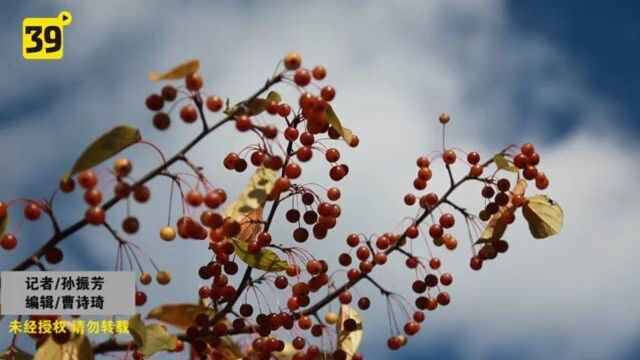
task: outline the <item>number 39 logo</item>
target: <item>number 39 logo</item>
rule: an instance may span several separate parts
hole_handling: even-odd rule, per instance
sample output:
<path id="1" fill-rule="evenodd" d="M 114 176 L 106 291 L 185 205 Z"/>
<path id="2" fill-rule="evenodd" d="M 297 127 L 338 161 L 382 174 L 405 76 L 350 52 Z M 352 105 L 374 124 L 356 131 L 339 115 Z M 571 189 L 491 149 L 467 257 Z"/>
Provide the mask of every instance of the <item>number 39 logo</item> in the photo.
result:
<path id="1" fill-rule="evenodd" d="M 67 11 L 61 11 L 56 17 L 48 18 L 40 18 L 32 17 L 24 18 L 22 30 L 22 54 L 25 59 L 32 60 L 49 60 L 62 59 L 64 52 L 64 32 L 63 27 L 69 25 L 72 21 L 71 13 Z"/>

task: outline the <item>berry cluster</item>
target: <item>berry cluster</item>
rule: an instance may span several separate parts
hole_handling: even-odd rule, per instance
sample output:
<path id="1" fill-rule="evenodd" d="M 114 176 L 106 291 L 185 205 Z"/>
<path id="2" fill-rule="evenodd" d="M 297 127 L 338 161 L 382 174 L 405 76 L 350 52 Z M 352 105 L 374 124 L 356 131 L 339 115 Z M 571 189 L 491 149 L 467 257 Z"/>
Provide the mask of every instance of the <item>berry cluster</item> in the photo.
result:
<path id="1" fill-rule="evenodd" d="M 85 225 L 104 226 L 118 244 L 116 269 L 130 268 L 140 273 L 134 296 L 136 306 L 148 304 L 147 294 L 139 287 L 151 285 L 153 272 L 146 271 L 139 259 L 143 254 L 138 245 L 124 238 L 141 233 L 141 222 L 130 211 L 130 201 L 146 204 L 152 195 L 145 183 L 159 175 L 171 180 L 167 223 L 159 231 L 159 238 L 167 242 L 177 239 L 205 241 L 212 257 L 196 271 L 203 283 L 195 292 L 200 302 L 214 310 L 197 314 L 171 352 L 180 352 L 189 342 L 194 357 L 224 359 L 224 349 L 235 335 L 252 334 L 243 351 L 245 359 L 270 359 L 290 345 L 293 349 L 292 359 L 301 360 L 328 356 L 336 360 L 364 358 L 356 349 L 341 346 L 342 339 L 362 329 L 360 320 L 342 316 L 342 309 L 368 311 L 372 301 L 353 288 L 364 280 L 375 286 L 386 299 L 392 336 L 386 342 L 391 351 L 399 349 L 420 331 L 427 313 L 451 304 L 451 295 L 446 291 L 453 282 L 453 275 L 443 270 L 443 261 L 435 252 L 456 250 L 460 246 L 454 229 L 466 224 L 472 251 L 469 267 L 479 271 L 485 262 L 508 250 L 509 244 L 501 238 L 506 227 L 515 221 L 515 209 L 526 206 L 525 181 L 533 181 L 540 191 L 550 186 L 546 175 L 538 170 L 540 156 L 531 144 L 523 144 L 518 151 L 510 147 L 482 163 L 480 153 L 443 146 L 442 150 L 416 159 L 417 170 L 412 191 L 403 196 L 406 206 L 417 208 L 417 214 L 400 230 L 367 236 L 355 233 L 345 236 L 346 248 L 337 257 L 338 270 L 328 261 L 317 257 L 304 247 L 307 240 L 329 241 L 342 213 L 340 188 L 303 181 L 303 169 L 313 157 L 323 157 L 328 164 L 328 179 L 337 183 L 348 175 L 349 169 L 339 149 L 328 144 L 341 138 L 350 147 L 358 147 L 359 139 L 340 123 L 331 105 L 336 95 L 335 87 L 321 83 L 328 77 L 325 66 L 303 68 L 300 54 L 289 52 L 282 61 L 283 68 L 254 95 L 233 105 L 216 95 L 207 95 L 203 89 L 204 80 L 196 70 L 183 74 L 184 85 L 167 85 L 145 99 L 146 107 L 153 112 L 152 121 L 157 130 L 166 130 L 170 127 L 172 109 L 180 105 L 179 116 L 186 124 L 202 121 L 203 131 L 175 156 L 167 159 L 153 143 L 139 140 L 161 154 L 163 164 L 137 180 L 132 176 L 133 164 L 128 158 L 117 158 L 110 169 L 88 169 L 60 180 L 59 191 L 70 194 L 79 184 L 87 207 L 83 221 L 64 230 L 59 228 L 50 202 L 20 199 L 0 203 L 0 231 L 4 232 L 11 207 L 18 203 L 24 203 L 24 219 L 34 222 L 46 213 L 54 224 L 54 235 L 41 252 L 48 263 L 56 264 L 63 260 L 63 253 L 56 244 Z M 260 176 L 261 188 L 254 184 L 245 189 L 250 202 L 227 204 L 227 192 L 205 177 L 203 168 L 190 161 L 186 152 L 215 129 L 226 123 L 233 124 L 238 132 L 257 136 L 257 141 L 241 149 L 227 152 L 221 167 L 240 174 L 252 166 Z M 386 266 L 392 253 L 404 255 L 414 298 L 410 301 L 384 288 L 374 277 L 374 268 Z M 481 182 L 484 205 L 478 216 L 451 201 L 450 195 L 466 181 Z M 105 212 L 120 201 L 128 203 L 126 214 L 118 230 L 109 224 Z M 441 161 L 450 182 L 450 188 L 441 195 L 432 190 L 430 185 Z M 281 82 L 300 93 L 293 103 L 284 101 L 278 92 L 271 91 L 263 98 L 259 97 Z M 270 229 L 277 219 L 292 226 L 290 237 L 276 240 Z M 155 281 L 160 285 L 168 285 L 172 279 L 171 273 L 158 268 L 151 258 L 147 258 L 156 274 Z M 14 233 L 5 233 L 0 240 L 0 246 L 7 251 L 16 248 L 17 239 Z M 462 164 L 469 173 L 461 179 L 454 181 L 452 168 Z M 180 212 L 176 219 L 172 203 L 176 187 L 181 202 Z M 321 311 L 335 300 L 340 304 L 340 315 L 327 310 L 321 318 Z M 213 125 L 207 121 L 207 112 L 224 114 L 223 119 Z M 327 352 L 319 346 L 335 335 L 335 347 Z M 449 114 L 440 114 L 439 120 L 444 130 L 451 120 Z M 113 197 L 105 202 L 103 191 L 113 183 Z M 144 359 L 142 351 L 138 349 L 131 353 L 135 360 Z M 177 171 L 172 166 L 177 163 L 185 165 L 189 171 Z M 264 287 L 283 300 L 277 301 L 263 292 Z M 69 334 L 53 339 L 59 343 L 66 343 Z M 490 176 L 482 177 L 494 163 L 496 170 Z M 422 239 L 427 251 L 417 250 Z M 36 264 L 28 260 L 22 269 Z M 502 174 L 512 172 L 515 179 Z"/>

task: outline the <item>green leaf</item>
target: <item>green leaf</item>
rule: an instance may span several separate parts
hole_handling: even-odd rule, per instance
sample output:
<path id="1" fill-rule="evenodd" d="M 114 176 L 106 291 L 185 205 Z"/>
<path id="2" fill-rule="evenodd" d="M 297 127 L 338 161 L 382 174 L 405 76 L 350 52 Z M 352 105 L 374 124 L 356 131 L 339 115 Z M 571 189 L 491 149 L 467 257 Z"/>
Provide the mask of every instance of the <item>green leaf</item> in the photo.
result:
<path id="1" fill-rule="evenodd" d="M 268 101 L 275 101 L 276 103 L 280 103 L 282 100 L 281 96 L 278 92 L 274 91 L 270 91 L 267 96 L 266 99 Z"/>
<path id="2" fill-rule="evenodd" d="M 166 330 L 161 325 L 157 324 L 145 325 L 141 318 L 140 314 L 137 314 L 129 319 L 129 330 L 134 339 L 145 357 L 148 357 L 160 351 L 172 350 L 176 348 L 177 338 L 168 334 Z"/>
<path id="3" fill-rule="evenodd" d="M 265 111 L 266 107 L 266 100 L 262 98 L 252 98 L 247 104 L 247 106 L 249 110 L 252 115 L 257 115 Z"/>
<path id="4" fill-rule="evenodd" d="M 72 335 L 71 339 L 63 345 L 56 344 L 50 336 L 45 343 L 39 347 L 32 360 L 50 360 L 54 359 L 67 360 L 94 360 L 94 355 L 92 345 L 85 336 L 79 335 Z"/>
<path id="5" fill-rule="evenodd" d="M 236 255 L 244 262 L 250 266 L 267 272 L 277 272 L 285 270 L 288 266 L 288 262 L 279 258 L 277 254 L 270 250 L 263 247 L 258 254 L 252 253 L 248 251 L 248 242 L 242 241 L 238 239 L 232 239 L 235 249 Z"/>
<path id="6" fill-rule="evenodd" d="M 537 195 L 535 196 L 527 197 L 523 210 L 523 214 L 529 225 L 529 228 L 534 238 L 539 239 L 548 237 L 559 233 L 562 229 L 564 216 L 563 211 L 560 205 L 545 195 Z"/>
<path id="7" fill-rule="evenodd" d="M 147 319 L 154 319 L 171 325 L 184 330 L 193 325 L 195 321 L 196 316 L 201 313 L 206 313 L 210 316 L 213 316 L 214 310 L 208 307 L 202 305 L 185 303 L 183 304 L 168 304 L 157 307 L 151 310 L 147 316 Z"/>
<path id="8" fill-rule="evenodd" d="M 338 349 L 345 351 L 348 360 L 352 358 L 352 357 L 357 351 L 363 337 L 362 320 L 359 314 L 351 307 L 347 305 L 341 305 L 337 325 Z M 351 319 L 355 320 L 358 325 L 356 330 L 350 332 L 344 330 L 343 326 L 344 320 Z"/>
<path id="9" fill-rule="evenodd" d="M 332 108 L 329 104 L 326 111 L 327 119 L 329 123 L 342 137 L 347 144 L 351 144 L 353 137 L 352 131 L 345 127 L 343 127 L 340 121 Z"/>
<path id="10" fill-rule="evenodd" d="M 0 221 L 0 236 L 1 238 L 4 234 L 8 226 L 9 222 L 9 218 L 8 213 L 4 220 Z"/>
<path id="11" fill-rule="evenodd" d="M 163 73 L 149 72 L 148 76 L 151 81 L 169 80 L 185 78 L 188 74 L 195 73 L 199 70 L 200 64 L 199 59 L 193 59 L 180 64 L 168 71 Z"/>
<path id="12" fill-rule="evenodd" d="M 33 356 L 25 352 L 18 348 L 16 348 L 14 352 L 10 350 L 8 350 L 2 353 L 0 353 L 0 360 L 32 360 Z"/>
<path id="13" fill-rule="evenodd" d="M 517 168 L 512 164 L 501 154 L 495 154 L 493 159 L 498 169 L 504 170 L 516 173 L 518 172 L 518 168 Z"/>
<path id="14" fill-rule="evenodd" d="M 241 221 L 248 213 L 261 207 L 264 203 L 268 194 L 270 193 L 277 179 L 277 173 L 273 170 L 262 167 L 259 167 L 255 172 L 238 198 L 226 208 L 223 214 L 224 217 L 230 217 L 237 221 Z"/>
<path id="15" fill-rule="evenodd" d="M 72 176 L 80 172 L 91 168 L 112 157 L 131 145 L 141 140 L 141 137 L 138 129 L 126 126 L 117 126 L 110 131 L 97 138 L 93 143 L 89 145 L 76 161 L 71 171 L 66 177 Z"/>

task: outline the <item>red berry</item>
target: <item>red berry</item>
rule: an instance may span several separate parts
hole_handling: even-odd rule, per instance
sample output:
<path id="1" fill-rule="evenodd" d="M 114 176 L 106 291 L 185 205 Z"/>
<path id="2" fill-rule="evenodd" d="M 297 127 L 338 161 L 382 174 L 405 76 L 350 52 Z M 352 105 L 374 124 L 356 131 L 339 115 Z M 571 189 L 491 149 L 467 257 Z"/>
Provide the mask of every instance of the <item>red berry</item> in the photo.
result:
<path id="1" fill-rule="evenodd" d="M 140 291 L 136 291 L 135 296 L 135 302 L 136 306 L 142 306 L 146 303 L 147 299 L 147 297 L 145 293 Z"/>
<path id="2" fill-rule="evenodd" d="M 217 112 L 218 111 L 222 108 L 223 104 L 223 103 L 222 99 L 218 96 L 208 96 L 206 100 L 206 105 L 209 110 L 213 112 Z"/>
<path id="3" fill-rule="evenodd" d="M 319 80 L 323 80 L 326 76 L 326 70 L 324 66 L 320 65 L 316 66 L 312 69 L 312 75 L 314 79 Z"/>
<path id="4" fill-rule="evenodd" d="M 48 263 L 52 264 L 56 264 L 61 262 L 64 256 L 63 251 L 58 248 L 55 247 L 50 249 L 45 252 L 45 259 Z"/>
<path id="5" fill-rule="evenodd" d="M 244 115 L 239 115 L 241 116 L 236 117 L 235 122 L 236 129 L 242 132 L 248 131 L 252 128 L 252 124 L 251 120 L 248 116 Z"/>
<path id="6" fill-rule="evenodd" d="M 152 111 L 158 111 L 162 109 L 164 105 L 164 102 L 163 97 L 157 94 L 150 94 L 145 101 L 145 103 L 148 109 Z"/>
<path id="7" fill-rule="evenodd" d="M 85 219 L 89 224 L 97 226 L 103 224 L 105 219 L 105 212 L 103 208 L 98 206 L 99 207 L 93 207 L 88 209 L 85 213 Z"/>
<path id="8" fill-rule="evenodd" d="M 190 73 L 192 74 L 187 75 L 185 79 L 186 88 L 192 91 L 198 91 L 203 85 L 203 80 L 201 76 L 199 74 L 195 73 Z"/>
<path id="9" fill-rule="evenodd" d="M 85 170 L 78 175 L 78 182 L 81 187 L 85 189 L 89 189 L 95 187 L 98 181 L 96 174 L 91 170 Z"/>
<path id="10" fill-rule="evenodd" d="M 162 87 L 161 94 L 162 98 L 166 101 L 172 101 L 176 99 L 177 95 L 177 91 L 175 87 L 169 85 Z"/>
<path id="11" fill-rule="evenodd" d="M 0 240 L 0 247 L 1 247 L 6 250 L 10 250 L 14 249 L 17 245 L 17 237 L 12 234 L 4 234 Z"/>
<path id="12" fill-rule="evenodd" d="M 331 86 L 326 86 L 321 89 L 321 96 L 324 100 L 329 101 L 333 100 L 335 96 L 336 93 L 334 88 Z"/>
<path id="13" fill-rule="evenodd" d="M 430 226 L 429 231 L 430 236 L 435 239 L 436 238 L 438 238 L 442 236 L 444 232 L 442 226 L 439 224 L 434 224 Z"/>
<path id="14" fill-rule="evenodd" d="M 153 124 L 156 129 L 161 130 L 165 130 L 170 127 L 171 121 L 169 115 L 163 112 L 159 112 L 154 115 L 153 120 Z"/>
<path id="15" fill-rule="evenodd" d="M 292 127 L 287 127 L 284 132 L 284 134 L 285 138 L 289 141 L 294 141 L 298 138 L 299 134 L 298 130 L 296 128 Z"/>
<path id="16" fill-rule="evenodd" d="M 480 270 L 482 267 L 483 259 L 478 256 L 473 256 L 470 261 L 470 267 L 474 270 Z"/>
<path id="17" fill-rule="evenodd" d="M 524 155 L 528 156 L 534 153 L 535 152 L 535 148 L 532 144 L 528 143 L 526 143 L 521 146 L 521 151 Z"/>
<path id="18" fill-rule="evenodd" d="M 27 220 L 34 221 L 39 219 L 41 215 L 41 210 L 40 206 L 32 202 L 30 202 L 25 206 L 24 211 L 24 215 Z"/>
<path id="19" fill-rule="evenodd" d="M 455 151 L 449 149 L 444 152 L 442 156 L 445 163 L 449 165 L 453 164 L 456 160 L 456 155 Z"/>
<path id="20" fill-rule="evenodd" d="M 429 265 L 432 269 L 436 270 L 441 266 L 441 262 L 439 258 L 433 258 L 429 261 Z"/>
<path id="21" fill-rule="evenodd" d="M 442 227 L 447 229 L 453 227 L 455 224 L 455 218 L 452 214 L 448 213 L 445 213 L 440 217 L 439 222 Z"/>
<path id="22" fill-rule="evenodd" d="M 475 165 L 479 163 L 480 159 L 480 157 L 479 153 L 474 151 L 475 152 L 470 152 L 467 156 L 467 160 L 471 165 Z"/>
<path id="23" fill-rule="evenodd" d="M 183 107 L 182 107 L 180 111 L 180 116 L 182 120 L 186 123 L 192 123 L 196 121 L 198 117 L 197 109 L 193 106 L 191 105 L 187 105 Z"/>
<path id="24" fill-rule="evenodd" d="M 294 77 L 294 81 L 298 86 L 303 87 L 309 84 L 311 80 L 311 77 L 308 71 L 304 69 L 299 69 L 295 72 Z"/>

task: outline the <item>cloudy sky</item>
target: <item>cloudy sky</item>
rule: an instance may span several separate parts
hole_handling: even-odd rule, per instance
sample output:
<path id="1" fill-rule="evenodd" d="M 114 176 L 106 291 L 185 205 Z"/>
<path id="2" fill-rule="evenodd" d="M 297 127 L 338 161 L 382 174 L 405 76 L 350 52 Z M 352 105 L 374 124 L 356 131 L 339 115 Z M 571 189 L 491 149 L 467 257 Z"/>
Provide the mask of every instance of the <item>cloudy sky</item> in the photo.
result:
<path id="1" fill-rule="evenodd" d="M 342 153 L 351 170 L 343 183 L 343 221 L 317 251 L 328 259 L 344 249 L 343 237 L 352 232 L 376 233 L 393 230 L 410 212 L 401 202 L 415 175 L 415 157 L 441 147 L 437 114 L 448 111 L 453 118 L 446 135 L 448 144 L 489 155 L 509 144 L 534 141 L 542 157 L 542 167 L 552 181 L 547 192 L 563 206 L 566 216 L 563 234 L 547 240 L 533 240 L 522 220 L 508 231 L 509 252 L 477 273 L 468 269 L 469 247 L 461 246 L 454 254 L 438 252 L 455 279 L 451 288 L 452 304 L 430 315 L 420 334 L 398 353 L 406 359 L 634 359 L 640 357 L 640 310 L 636 304 L 640 289 L 636 226 L 640 205 L 632 199 L 638 176 L 639 103 L 640 71 L 633 65 L 640 49 L 640 4 L 622 0 L 615 5 L 598 2 L 470 1 L 284 2 L 111 1 L 107 2 L 3 2 L 0 6 L 0 72 L 0 151 L 3 160 L 0 181 L 0 199 L 47 197 L 75 157 L 96 135 L 122 123 L 140 127 L 144 137 L 171 155 L 200 129 L 178 123 L 166 134 L 154 130 L 143 99 L 160 87 L 146 80 L 148 70 L 162 70 L 189 58 L 201 58 L 206 90 L 238 101 L 259 87 L 286 51 L 300 51 L 306 65 L 324 64 L 329 70 L 328 82 L 337 88 L 335 106 L 343 121 L 361 137 L 361 146 Z M 167 183 L 156 180 L 151 205 L 131 208 L 143 221 L 143 231 L 135 239 L 161 267 L 169 269 L 181 280 L 169 288 L 152 288 L 147 310 L 169 298 L 179 301 L 193 300 L 199 282 L 194 269 L 209 259 L 198 242 L 159 243 L 156 233 L 166 216 Z M 20 29 L 23 16 L 53 16 L 63 9 L 71 10 L 75 20 L 65 31 L 65 58 L 55 62 L 27 62 L 20 57 Z M 224 155 L 256 140 L 228 128 L 196 147 L 192 158 L 203 166 L 214 183 L 236 194 L 247 176 L 225 173 L 219 166 Z M 67 259 L 58 269 L 111 269 L 117 244 L 102 229 L 86 229 L 63 243 Z M 383 351 L 389 331 L 383 301 L 377 300 L 365 318 L 365 339 L 361 349 L 368 359 L 390 359 L 399 354 Z M 9 269 L 47 238 L 48 225 L 43 221 L 37 225 L 14 223 L 12 231 L 19 230 L 20 246 L 10 253 L 0 251 L 0 269 Z M 413 276 L 397 261 L 373 275 L 391 289 L 407 295 Z M 150 149 L 139 147 L 129 151 L 138 175 L 158 164 L 159 159 Z M 81 216 L 83 206 L 77 196 L 63 198 L 56 206 L 66 224 Z M 482 206 L 477 186 L 463 190 L 455 199 L 473 210 Z M 326 165 L 317 160 L 304 175 L 329 185 Z M 290 243 L 288 225 L 275 227 L 281 243 Z M 121 208 L 108 217 L 116 223 L 123 212 Z M 435 168 L 436 184 L 447 176 Z M 373 294 L 375 290 L 363 285 L 359 291 Z M 8 342 L 8 336 L 1 335 L 0 348 Z"/>

